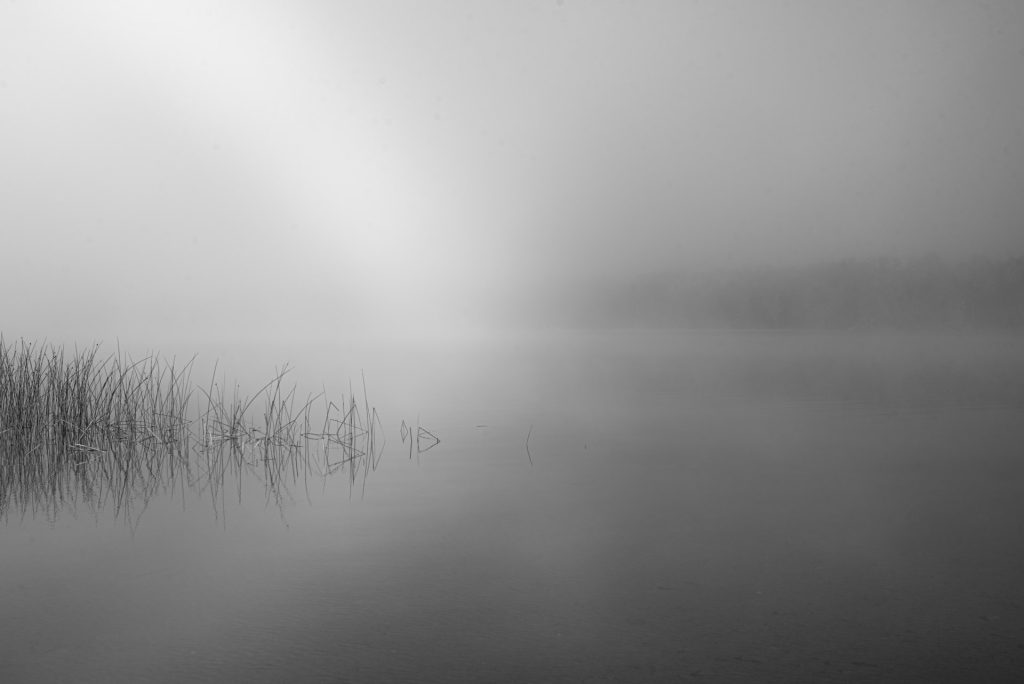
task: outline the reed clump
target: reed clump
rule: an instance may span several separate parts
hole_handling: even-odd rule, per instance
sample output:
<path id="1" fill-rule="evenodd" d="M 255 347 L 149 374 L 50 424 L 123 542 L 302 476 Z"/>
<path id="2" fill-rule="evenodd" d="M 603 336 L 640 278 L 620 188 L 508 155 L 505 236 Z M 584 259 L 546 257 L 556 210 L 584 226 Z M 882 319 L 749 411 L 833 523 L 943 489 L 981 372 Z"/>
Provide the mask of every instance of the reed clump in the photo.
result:
<path id="1" fill-rule="evenodd" d="M 196 387 L 191 378 L 195 358 L 181 365 L 153 354 L 137 360 L 119 351 L 103 356 L 98 345 L 66 354 L 63 347 L 19 341 L 10 345 L 0 337 L 0 517 L 7 517 L 11 511 L 57 514 L 62 508 L 84 503 L 95 509 L 112 503 L 116 511 L 128 513 L 133 503 L 146 502 L 156 493 L 179 488 L 201 489 L 221 503 L 227 481 L 239 482 L 243 475 L 259 477 L 265 484 L 268 497 L 279 503 L 287 493 L 286 485 L 316 475 L 326 477 L 345 469 L 352 483 L 376 469 L 382 450 L 380 419 L 364 393 L 361 407 L 353 394 L 337 403 L 327 400 L 324 393 L 296 402 L 296 389 L 286 387 L 287 365 L 254 395 L 243 395 L 236 382 L 229 392 L 223 379 L 217 380 L 216 369 L 207 387 Z"/>

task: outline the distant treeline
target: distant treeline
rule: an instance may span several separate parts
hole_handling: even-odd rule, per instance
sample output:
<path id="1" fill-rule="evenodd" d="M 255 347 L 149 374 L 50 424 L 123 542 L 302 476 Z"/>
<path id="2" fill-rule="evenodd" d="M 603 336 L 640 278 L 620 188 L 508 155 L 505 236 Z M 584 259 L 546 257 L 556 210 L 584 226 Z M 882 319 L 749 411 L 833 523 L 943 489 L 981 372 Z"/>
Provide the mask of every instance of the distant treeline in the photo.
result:
<path id="1" fill-rule="evenodd" d="M 716 327 L 777 329 L 916 328 L 951 327 L 1024 328 L 1024 257 L 949 262 L 933 258 L 910 260 L 890 259 L 846 260 L 796 268 L 767 268 L 718 273 L 665 272 L 600 287 L 577 299 L 576 311 L 591 325 Z"/>

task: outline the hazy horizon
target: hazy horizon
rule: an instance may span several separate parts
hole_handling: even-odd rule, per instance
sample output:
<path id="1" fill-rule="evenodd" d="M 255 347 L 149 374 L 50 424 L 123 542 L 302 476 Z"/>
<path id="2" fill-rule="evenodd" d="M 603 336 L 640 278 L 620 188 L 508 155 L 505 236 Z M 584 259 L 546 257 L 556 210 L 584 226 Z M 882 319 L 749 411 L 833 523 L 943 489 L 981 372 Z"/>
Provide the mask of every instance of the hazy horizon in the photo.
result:
<path id="1" fill-rule="evenodd" d="M 566 2 L 513 3 L 93 2 L 6 3 L 0 10 L 0 214 L 8 258 L 0 278 L 4 318 L 16 329 L 95 324 L 111 332 L 130 325 L 258 327 L 258 322 L 323 317 L 329 327 L 406 326 L 463 319 L 491 303 L 562 293 L 586 283 L 678 268 L 711 269 L 797 265 L 843 258 L 1024 255 L 1024 7 L 1017 3 L 898 2 L 856 5 L 840 2 Z"/>

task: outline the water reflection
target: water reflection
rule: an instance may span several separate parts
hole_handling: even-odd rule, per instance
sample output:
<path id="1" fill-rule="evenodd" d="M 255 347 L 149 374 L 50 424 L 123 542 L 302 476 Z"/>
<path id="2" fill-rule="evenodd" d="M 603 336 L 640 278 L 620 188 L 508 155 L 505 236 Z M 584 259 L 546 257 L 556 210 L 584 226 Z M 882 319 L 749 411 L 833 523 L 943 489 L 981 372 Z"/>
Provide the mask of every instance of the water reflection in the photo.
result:
<path id="1" fill-rule="evenodd" d="M 361 398 L 352 391 L 335 402 L 322 393 L 297 400 L 295 387 L 286 386 L 287 365 L 251 396 L 215 376 L 206 388 L 191 383 L 192 360 L 180 367 L 155 355 L 136 360 L 121 352 L 102 358 L 97 347 L 66 355 L 64 349 L 21 342 L 9 346 L 0 340 L 0 517 L 46 515 L 52 522 L 63 512 L 108 510 L 133 525 L 156 495 L 171 495 L 186 500 L 187 490 L 210 499 L 215 511 L 223 510 L 229 491 L 241 501 L 244 481 L 260 482 L 267 502 L 281 508 L 298 482 L 308 489 L 311 480 L 346 474 L 351 488 L 378 468 L 384 445 L 380 416 L 368 399 L 364 380 Z"/>
<path id="2" fill-rule="evenodd" d="M 243 383 L 270 358 L 297 358 L 319 378 L 340 377 L 352 358 L 367 362 L 375 401 L 348 387 L 342 402 L 279 391 L 275 382 L 254 395 L 214 380 L 191 393 L 183 422 L 153 415 L 175 412 L 147 399 L 129 371 L 125 383 L 137 409 L 134 452 L 127 447 L 132 421 L 102 425 L 103 417 L 129 411 L 115 393 L 109 411 L 98 401 L 65 441 L 46 410 L 76 424 L 67 400 L 28 401 L 35 368 L 7 362 L 0 394 L 3 431 L 22 415 L 24 434 L 65 446 L 44 458 L 21 458 L 34 444 L 4 436 L 4 495 L 13 518 L 34 490 L 42 509 L 61 519 L 50 531 L 42 518 L 0 532 L 1 680 L 147 681 L 372 679 L 402 681 L 594 679 L 676 681 L 680 672 L 717 680 L 836 680 L 877 664 L 895 681 L 929 681 L 949 672 L 966 681 L 1003 681 L 1023 630 L 1006 606 L 1024 603 L 1019 531 L 1023 475 L 1020 403 L 1024 345 L 1008 337 L 650 333 L 646 331 L 504 338 L 433 345 L 342 347 L 200 349 L 244 368 Z M 14 471 L 30 463 L 98 484 L 89 505 L 103 515 L 98 525 L 66 515 L 72 504 L 55 504 L 48 479 Z M 384 432 L 366 419 L 367 406 L 406 420 L 405 444 L 388 434 L 387 457 L 368 457 L 366 434 Z M 424 430 L 444 440 L 415 467 L 404 456 L 420 434 L 419 405 L 429 405 Z M 76 396 L 77 386 L 66 364 L 44 397 Z M 309 487 L 315 506 L 289 508 L 287 524 L 277 524 L 278 510 Z M 216 525 L 201 508 L 225 506 Z M 109 515 L 118 505 L 132 532 Z M 362 500 L 358 484 L 374 471 Z M 126 359 L 107 387 L 126 375 Z M 78 509 L 87 499 L 73 482 Z M 160 395 L 173 383 L 165 370 Z M 293 373 L 300 387 L 314 379 Z"/>

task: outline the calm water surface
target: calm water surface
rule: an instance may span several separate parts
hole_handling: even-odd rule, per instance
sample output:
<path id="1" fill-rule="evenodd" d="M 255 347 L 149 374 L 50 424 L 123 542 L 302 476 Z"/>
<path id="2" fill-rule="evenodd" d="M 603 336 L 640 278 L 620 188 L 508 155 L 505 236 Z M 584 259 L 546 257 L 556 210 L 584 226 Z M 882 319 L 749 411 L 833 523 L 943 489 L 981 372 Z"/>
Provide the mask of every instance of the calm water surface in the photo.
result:
<path id="1" fill-rule="evenodd" d="M 201 382 L 213 359 L 252 392 L 287 360 L 301 389 L 342 393 L 365 372 L 369 397 L 381 413 L 388 442 L 378 470 L 352 488 L 347 477 L 299 477 L 275 500 L 255 477 L 229 483 L 223 491 L 180 486 L 124 511 L 69 505 L 57 516 L 10 513 L 0 529 L 0 681 L 807 681 L 1013 681 L 1024 665 L 1024 346 L 1011 336 L 631 332 L 546 333 L 291 341 L 169 341 L 163 353 L 200 354 L 194 379 Z M 439 447 L 411 457 L 398 432 L 402 420 L 428 427 L 443 439 Z"/>

